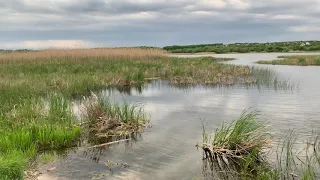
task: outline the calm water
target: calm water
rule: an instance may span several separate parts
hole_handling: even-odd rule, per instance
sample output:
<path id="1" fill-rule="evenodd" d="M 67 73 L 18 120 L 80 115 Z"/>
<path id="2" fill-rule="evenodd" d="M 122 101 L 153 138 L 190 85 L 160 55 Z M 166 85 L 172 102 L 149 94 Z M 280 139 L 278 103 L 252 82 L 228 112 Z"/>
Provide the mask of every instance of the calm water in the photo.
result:
<path id="1" fill-rule="evenodd" d="M 101 153 L 98 162 L 90 159 L 94 153 L 84 153 L 85 149 L 79 149 L 74 152 L 70 152 L 68 156 L 49 166 L 56 166 L 57 170 L 49 175 L 58 179 L 153 179 L 191 179 L 195 177 L 201 177 L 202 169 L 202 153 L 195 148 L 196 143 L 201 141 L 201 119 L 208 123 L 208 130 L 212 130 L 223 121 L 230 121 L 238 117 L 244 109 L 252 107 L 262 112 L 262 117 L 270 121 L 272 133 L 279 136 L 291 129 L 301 132 L 302 136 L 320 127 L 320 67 L 275 66 L 269 65 L 255 65 L 274 69 L 284 78 L 299 82 L 299 88 L 292 91 L 276 91 L 272 89 L 263 89 L 239 87 L 227 88 L 213 88 L 197 87 L 186 89 L 171 88 L 166 82 L 157 81 L 147 85 L 140 91 L 133 89 L 126 94 L 115 91 L 103 91 L 99 93 L 107 96 L 116 101 L 124 101 L 143 104 L 147 113 L 151 115 L 152 128 L 148 129 L 135 143 L 115 145 Z M 252 65 L 259 60 L 270 60 L 285 54 L 274 53 L 270 54 L 240 54 L 212 55 L 218 57 L 234 57 L 238 59 L 227 63 L 233 64 Z M 104 164 L 109 161 L 116 163 L 125 163 L 130 166 L 126 168 L 115 165 L 113 173 L 109 171 Z"/>

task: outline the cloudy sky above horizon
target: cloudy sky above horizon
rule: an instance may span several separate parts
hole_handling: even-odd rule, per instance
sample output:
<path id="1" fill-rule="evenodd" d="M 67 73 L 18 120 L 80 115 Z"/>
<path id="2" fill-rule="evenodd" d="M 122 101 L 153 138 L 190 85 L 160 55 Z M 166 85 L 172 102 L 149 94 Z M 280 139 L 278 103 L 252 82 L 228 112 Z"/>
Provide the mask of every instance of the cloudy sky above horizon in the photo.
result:
<path id="1" fill-rule="evenodd" d="M 162 46 L 178 44 L 221 43 L 246 42 L 261 42 L 303 40 L 320 40 L 320 0 L 0 0 L 0 49 L 25 48 L 70 47 L 117 46 L 137 46 L 141 45 L 154 46 Z"/>

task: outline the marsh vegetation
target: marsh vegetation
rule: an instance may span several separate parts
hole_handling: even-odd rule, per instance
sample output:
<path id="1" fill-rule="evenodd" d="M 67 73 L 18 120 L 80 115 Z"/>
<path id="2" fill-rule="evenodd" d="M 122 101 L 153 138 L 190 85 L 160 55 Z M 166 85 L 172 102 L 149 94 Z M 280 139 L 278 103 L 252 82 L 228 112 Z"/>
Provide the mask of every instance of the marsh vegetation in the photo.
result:
<path id="1" fill-rule="evenodd" d="M 144 112 L 142 108 L 131 104 L 116 104 L 90 94 L 91 91 L 111 86 L 126 87 L 142 84 L 154 79 L 165 79 L 173 85 L 192 85 L 196 84 L 213 85 L 258 85 L 268 84 L 273 78 L 265 78 L 273 74 L 268 71 L 257 70 L 247 66 L 241 66 L 222 64 L 218 62 L 230 59 L 206 57 L 192 58 L 182 58 L 168 57 L 162 49 L 153 48 L 98 48 L 96 49 L 57 50 L 10 52 L 0 54 L 0 179 L 22 179 L 24 170 L 34 159 L 36 153 L 78 146 L 84 137 L 92 146 L 113 141 L 115 136 L 123 136 L 130 139 L 130 134 L 137 132 L 142 132 L 149 122 L 149 118 Z M 84 111 L 86 115 L 85 122 L 79 121 L 71 107 L 71 102 L 84 96 L 90 101 L 82 102 L 86 105 Z"/>
<path id="2" fill-rule="evenodd" d="M 302 66 L 320 66 L 320 56 L 316 55 L 300 55 L 296 56 L 281 56 L 277 57 L 282 59 L 279 59 L 270 61 L 266 61 L 262 60 L 257 62 L 259 64 L 264 64 L 281 65 L 285 65 Z"/>

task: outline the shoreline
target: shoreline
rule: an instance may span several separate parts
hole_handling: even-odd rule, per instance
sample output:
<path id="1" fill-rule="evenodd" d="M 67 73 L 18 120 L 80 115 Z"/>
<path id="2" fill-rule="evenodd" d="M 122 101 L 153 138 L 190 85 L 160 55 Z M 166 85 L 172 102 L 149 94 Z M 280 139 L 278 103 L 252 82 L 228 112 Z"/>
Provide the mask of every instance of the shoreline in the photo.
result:
<path id="1" fill-rule="evenodd" d="M 216 55 L 223 54 L 264 54 L 281 53 L 285 53 L 289 54 L 294 53 L 320 53 L 320 51 L 292 51 L 288 52 L 249 52 L 243 53 L 237 52 L 223 53 L 207 52 L 191 53 L 171 53 L 169 52 L 166 54 L 171 55 L 203 55 L 212 54 Z"/>

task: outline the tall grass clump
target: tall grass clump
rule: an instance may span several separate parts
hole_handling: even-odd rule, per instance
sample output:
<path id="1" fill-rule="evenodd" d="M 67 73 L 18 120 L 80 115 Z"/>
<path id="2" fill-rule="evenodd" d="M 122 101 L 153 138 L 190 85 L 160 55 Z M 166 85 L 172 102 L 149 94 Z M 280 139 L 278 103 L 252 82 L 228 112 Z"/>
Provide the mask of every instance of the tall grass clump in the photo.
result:
<path id="1" fill-rule="evenodd" d="M 255 111 L 250 112 L 244 111 L 238 119 L 230 123 L 224 123 L 219 127 L 215 131 L 212 135 L 208 134 L 203 125 L 203 142 L 201 146 L 197 145 L 203 149 L 203 166 L 204 176 L 208 176 L 215 179 L 236 180 L 244 179 L 253 180 L 315 180 L 320 178 L 320 137 L 319 132 L 313 132 L 306 143 L 299 140 L 300 135 L 291 131 L 276 144 L 272 143 L 274 147 L 271 146 L 271 136 L 268 132 L 267 124 L 257 119 L 258 113 Z M 274 154 L 269 152 L 276 152 Z"/>
<path id="2" fill-rule="evenodd" d="M 263 149 L 269 144 L 271 137 L 268 131 L 266 124 L 263 122 L 258 120 L 258 116 L 259 114 L 255 111 L 247 112 L 249 111 L 244 111 L 238 119 L 230 123 L 224 123 L 219 127 L 215 131 L 213 135 L 206 133 L 204 128 L 203 135 L 203 142 L 200 147 L 204 150 L 205 158 L 211 165 L 217 168 L 219 172 L 222 171 L 229 171 L 237 169 L 241 172 L 244 177 L 246 177 L 257 171 L 256 167 L 263 167 L 259 164 L 266 164 L 263 153 Z"/>
<path id="3" fill-rule="evenodd" d="M 266 126 L 261 122 L 257 120 L 258 113 L 253 111 L 254 112 L 246 112 L 245 110 L 237 120 L 229 124 L 225 123 L 220 127 L 216 129 L 212 143 L 213 147 L 217 147 L 231 150 L 235 150 L 236 154 L 241 154 L 247 152 L 249 152 L 248 149 L 257 148 L 261 149 L 269 140 L 269 135 L 266 131 Z"/>
<path id="4" fill-rule="evenodd" d="M 115 137 L 117 138 L 123 136 L 129 135 L 133 133 L 141 133 L 147 126 L 149 122 L 149 119 L 140 106 L 136 105 L 132 105 L 127 103 L 121 104 L 111 103 L 107 100 L 97 96 L 93 93 L 84 103 L 83 109 L 86 121 L 87 121 L 89 133 L 89 141 L 96 143 L 101 143 L 111 141 Z"/>

